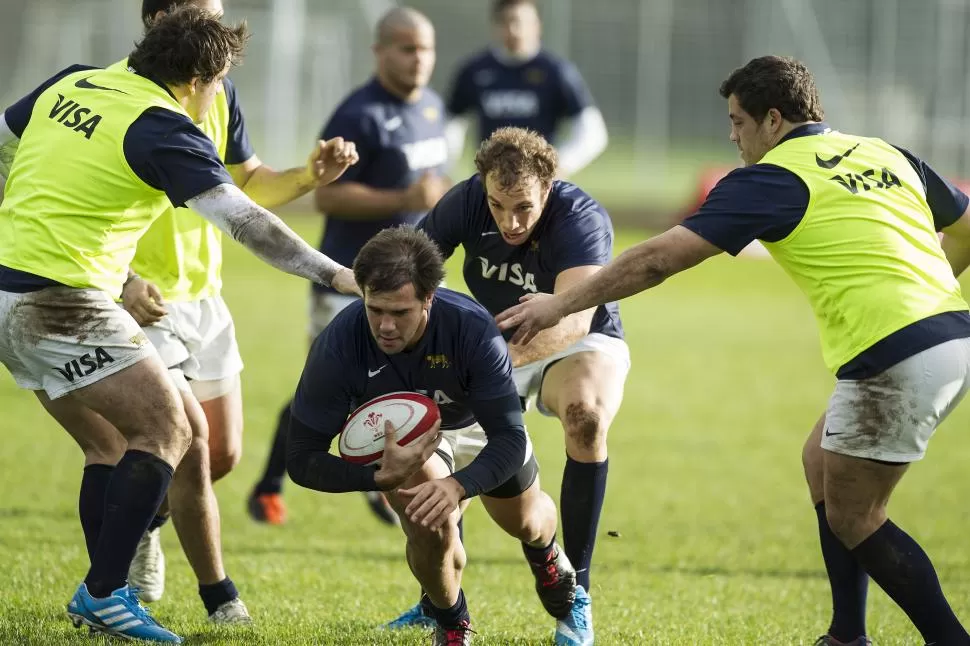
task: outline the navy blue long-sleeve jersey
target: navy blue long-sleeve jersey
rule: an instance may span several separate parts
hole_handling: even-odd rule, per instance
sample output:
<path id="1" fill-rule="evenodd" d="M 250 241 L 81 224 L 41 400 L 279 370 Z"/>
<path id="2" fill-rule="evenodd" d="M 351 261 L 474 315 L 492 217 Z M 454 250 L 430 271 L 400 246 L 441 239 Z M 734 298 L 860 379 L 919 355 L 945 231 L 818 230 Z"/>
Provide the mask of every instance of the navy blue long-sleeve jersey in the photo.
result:
<path id="1" fill-rule="evenodd" d="M 519 400 L 511 374 L 511 362 L 506 344 L 488 311 L 467 296 L 440 287 L 434 295 L 425 332 L 413 348 L 389 356 L 380 349 L 369 328 L 364 303 L 359 300 L 343 310 L 314 342 L 293 401 L 288 467 L 292 478 L 299 484 L 324 491 L 376 490 L 374 467 L 356 465 L 326 452 L 352 410 L 373 398 L 396 391 L 422 392 L 436 401 L 442 414 L 442 430 L 462 429 L 478 421 L 489 441 L 477 458 L 454 476 L 465 489 L 467 498 L 488 491 L 507 481 L 524 463 L 527 443 Z"/>

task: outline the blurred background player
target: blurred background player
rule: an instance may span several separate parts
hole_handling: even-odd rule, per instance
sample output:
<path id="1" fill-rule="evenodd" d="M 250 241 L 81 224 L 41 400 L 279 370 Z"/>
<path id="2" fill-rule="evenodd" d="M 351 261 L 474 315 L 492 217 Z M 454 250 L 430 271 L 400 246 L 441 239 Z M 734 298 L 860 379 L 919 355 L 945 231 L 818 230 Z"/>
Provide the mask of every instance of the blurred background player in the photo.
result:
<path id="1" fill-rule="evenodd" d="M 432 207 L 451 184 L 443 174 L 447 158 L 442 99 L 427 86 L 435 63 L 435 35 L 432 23 L 422 14 L 407 7 L 392 9 L 382 16 L 376 27 L 375 42 L 376 75 L 369 82 L 352 92 L 337 108 L 322 132 L 323 138 L 340 137 L 355 142 L 360 161 L 336 183 L 316 189 L 316 208 L 327 217 L 320 249 L 349 266 L 368 239 L 384 228 L 417 222 Z M 287 516 L 281 494 L 286 465 L 286 438 L 291 402 L 287 402 L 280 414 L 270 455 L 263 475 L 254 488 L 248 502 L 249 514 L 258 521 L 281 525 Z M 311 297 L 309 332 L 312 341 L 353 298 L 315 285 Z M 372 509 L 385 522 L 395 524 L 398 519 L 379 492 L 366 494 Z"/>
<path id="2" fill-rule="evenodd" d="M 211 621 L 219 623 L 249 623 L 249 615 L 223 565 L 218 504 L 211 485 L 238 464 L 242 448 L 242 405 L 239 373 L 242 368 L 231 315 L 221 296 L 222 232 L 190 209 L 169 207 L 140 239 L 122 295 L 123 306 L 131 313 L 160 354 L 179 390 L 193 431 L 193 444 L 180 465 L 183 472 L 195 474 L 196 487 L 176 488 L 140 541 L 128 579 L 143 602 L 158 601 L 164 592 L 165 563 L 160 541 L 161 525 L 167 520 L 170 506 L 180 542 L 199 582 L 199 592 Z M 314 166 L 323 150 L 322 142 L 315 148 L 306 166 L 279 173 L 262 164 L 252 149 L 233 83 L 227 77 L 222 83 L 204 120 L 197 124 L 213 142 L 235 183 L 259 205 L 269 208 L 290 201 L 317 186 Z M 61 419 L 62 425 L 88 425 L 83 434 L 91 441 L 84 447 L 87 464 L 81 486 L 84 500 L 101 501 L 115 465 L 125 449 L 124 437 L 101 418 Z M 220 18 L 224 11 L 220 0 L 143 0 L 141 17 L 146 29 L 168 10 L 190 4 Z M 89 551 L 93 550 L 102 509 L 96 504 L 83 504 L 80 509 L 82 526 L 88 534 Z M 125 70 L 127 59 L 112 67 Z"/>
<path id="3" fill-rule="evenodd" d="M 572 176 L 604 151 L 608 138 L 605 122 L 584 80 L 574 65 L 542 48 L 540 19 L 536 5 L 532 0 L 495 0 L 492 10 L 492 27 L 495 43 L 463 64 L 454 78 L 447 104 L 449 115 L 447 130 L 451 160 L 456 161 L 462 153 L 466 133 L 474 120 L 478 142 L 484 140 L 500 127 L 513 126 L 532 129 L 557 147 L 560 176 Z"/>
<path id="4" fill-rule="evenodd" d="M 85 527 L 86 540 L 97 535 L 87 575 L 66 608 L 73 622 L 114 636 L 178 644 L 182 639 L 156 622 L 143 608 L 126 580 L 135 549 L 171 485 L 172 493 L 197 489 L 192 470 L 178 467 L 191 442 L 191 431 L 180 396 L 158 354 L 130 315 L 116 305 L 140 236 L 169 205 L 189 205 L 276 268 L 353 291 L 357 288 L 347 270 L 310 247 L 272 214 L 250 201 L 233 183 L 212 142 L 193 124 L 204 119 L 233 61 L 241 56 L 247 37 L 245 25 L 227 28 L 206 11 L 184 6 L 156 22 L 128 58 L 130 66 L 104 70 L 77 65 L 69 67 L 5 110 L 0 120 L 0 147 L 17 143 L 11 168 L 0 168 L 8 180 L 0 215 L 0 358 L 21 388 L 33 390 L 43 406 L 83 447 L 96 440 L 88 435 L 94 424 L 64 422 L 98 418 L 123 434 L 127 444 L 99 500 L 86 499 L 82 488 L 79 505 L 100 509 L 96 527 Z M 352 147 L 341 142 L 328 148 L 319 168 L 321 179 L 333 179 L 357 159 Z"/>
<path id="5" fill-rule="evenodd" d="M 536 591 L 550 615 L 569 624 L 573 633 L 583 634 L 585 626 L 570 621 L 571 610 L 579 602 L 574 569 L 556 542 L 556 508 L 551 498 L 540 488 L 537 463 L 525 430 L 507 345 L 488 312 L 470 297 L 439 287 L 445 273 L 440 249 L 423 233 L 408 226 L 381 231 L 362 248 L 353 267 L 363 290 L 363 303 L 354 303 L 343 311 L 313 343 L 293 403 L 287 469 L 296 483 L 322 492 L 387 491 L 403 523 L 408 564 L 425 591 L 423 601 L 435 623 L 435 646 L 460 646 L 471 642 L 470 619 L 460 580 L 467 559 L 458 526 L 461 503 L 478 495 L 493 521 L 519 541 L 536 581 Z M 423 392 L 437 402 L 442 420 L 413 446 L 398 449 L 396 441 L 386 441 L 380 468 L 351 463 L 329 453 L 330 446 L 354 408 L 379 396 L 404 390 Z M 394 429 L 388 422 L 386 438 L 394 439 Z"/>
<path id="6" fill-rule="evenodd" d="M 944 595 L 935 567 L 917 542 L 887 517 L 889 498 L 911 464 L 923 458 L 934 431 L 970 390 L 970 315 L 957 278 L 970 263 L 970 199 L 917 157 L 880 139 L 845 134 L 828 128 L 813 76 L 806 66 L 793 58 L 765 56 L 751 60 L 721 83 L 720 94 L 727 102 L 731 138 L 745 165 L 721 180 L 698 211 L 681 224 L 627 250 L 603 270 L 564 293 L 535 295 L 498 316 L 503 330 L 518 326 L 512 343 L 523 342 L 569 313 L 639 293 L 724 251 L 734 256 L 757 238 L 805 294 L 815 313 L 825 363 L 837 379 L 824 416 L 810 434 L 803 451 L 803 464 L 817 518 L 821 549 L 832 593 L 833 617 L 828 631 L 815 642 L 817 646 L 868 646 L 865 623 L 868 579 L 872 578 L 908 616 L 927 644 L 969 644 L 970 637 Z"/>
<path id="7" fill-rule="evenodd" d="M 465 250 L 464 278 L 472 295 L 494 315 L 515 304 L 524 294 L 562 291 L 592 275 L 612 259 L 613 231 L 610 219 L 604 208 L 574 184 L 558 180 L 556 150 L 537 133 L 517 128 L 501 128 L 482 143 L 474 160 L 479 173 L 457 185 L 436 205 L 420 225 L 449 257 L 459 245 Z M 564 431 L 566 457 L 560 500 L 564 549 L 577 571 L 577 601 L 574 611 L 589 631 L 582 641 L 570 638 L 570 625 L 561 625 L 557 638 L 568 644 L 592 644 L 592 617 L 589 593 L 592 556 L 607 483 L 608 463 L 607 432 L 620 406 L 630 359 L 616 303 L 611 303 L 571 316 L 530 344 L 510 347 L 514 381 L 524 402 L 535 396 L 539 412 L 560 419 Z"/>

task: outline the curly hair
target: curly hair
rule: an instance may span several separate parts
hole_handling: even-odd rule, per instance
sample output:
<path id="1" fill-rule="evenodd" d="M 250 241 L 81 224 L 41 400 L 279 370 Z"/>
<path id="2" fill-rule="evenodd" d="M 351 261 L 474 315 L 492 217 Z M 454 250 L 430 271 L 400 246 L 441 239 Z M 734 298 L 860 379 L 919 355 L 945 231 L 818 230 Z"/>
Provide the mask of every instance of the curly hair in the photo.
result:
<path id="1" fill-rule="evenodd" d="M 494 131 L 489 138 L 482 142 L 476 154 L 474 163 L 483 181 L 490 176 L 505 190 L 517 184 L 522 178 L 535 177 L 543 187 L 548 187 L 556 176 L 558 165 L 558 156 L 554 148 L 539 134 L 531 130 L 513 127 L 504 127 Z"/>

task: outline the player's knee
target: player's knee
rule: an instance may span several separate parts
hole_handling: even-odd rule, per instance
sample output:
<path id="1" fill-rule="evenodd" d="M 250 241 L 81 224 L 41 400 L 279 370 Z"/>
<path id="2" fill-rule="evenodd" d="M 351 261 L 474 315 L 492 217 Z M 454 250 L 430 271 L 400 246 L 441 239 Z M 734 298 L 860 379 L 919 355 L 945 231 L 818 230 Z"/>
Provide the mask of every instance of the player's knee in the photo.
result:
<path id="1" fill-rule="evenodd" d="M 455 545 L 460 543 L 458 530 L 456 522 L 449 520 L 440 528 L 435 530 L 405 521 L 408 540 L 414 547 L 422 552 L 430 554 L 445 554 Z"/>
<path id="2" fill-rule="evenodd" d="M 845 508 L 836 502 L 826 500 L 826 518 L 831 530 L 844 545 L 851 548 L 858 544 L 867 534 L 868 519 L 866 514 L 858 511 Z"/>
<path id="3" fill-rule="evenodd" d="M 578 401 L 567 405 L 563 420 L 565 431 L 572 444 L 581 451 L 594 451 L 598 449 L 605 449 L 608 426 L 607 414 L 603 407 L 594 402 Z"/>
<path id="4" fill-rule="evenodd" d="M 214 482 L 226 476 L 238 465 L 241 460 L 242 454 L 242 446 L 238 444 L 236 445 L 219 447 L 210 451 L 210 465 L 211 479 Z"/>

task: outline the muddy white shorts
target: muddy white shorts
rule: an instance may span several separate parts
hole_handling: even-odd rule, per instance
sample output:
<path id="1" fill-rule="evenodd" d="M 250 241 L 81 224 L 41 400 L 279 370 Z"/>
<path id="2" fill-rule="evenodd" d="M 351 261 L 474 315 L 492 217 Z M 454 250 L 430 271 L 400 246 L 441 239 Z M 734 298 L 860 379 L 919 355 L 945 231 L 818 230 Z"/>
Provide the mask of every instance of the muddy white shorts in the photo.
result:
<path id="1" fill-rule="evenodd" d="M 839 454 L 890 462 L 911 462 L 923 458 L 929 440 L 938 426 L 963 398 L 970 386 L 970 339 L 964 338 L 945 342 L 909 357 L 876 376 L 858 380 L 839 380 L 829 401 L 821 443 L 822 448 Z"/>
<path id="2" fill-rule="evenodd" d="M 540 392 L 546 370 L 561 359 L 582 352 L 601 352 L 612 358 L 616 365 L 616 370 L 625 379 L 631 364 L 629 348 L 624 340 L 595 332 L 587 335 L 560 352 L 534 362 L 513 369 L 513 376 L 519 396 L 526 404 Z M 554 416 L 542 405 L 541 398 L 537 397 L 537 411 L 546 416 Z"/>
<path id="3" fill-rule="evenodd" d="M 216 295 L 195 301 L 165 303 L 168 314 L 155 324 L 143 328 L 148 338 L 155 347 L 179 388 L 185 390 L 187 378 L 194 392 L 199 387 L 198 398 L 203 401 L 223 395 L 238 384 L 238 377 L 243 365 L 235 335 L 233 319 L 226 304 L 220 296 Z"/>
<path id="4" fill-rule="evenodd" d="M 45 391 L 52 400 L 72 391 L 92 384 L 154 354 L 155 350 L 133 318 L 102 290 L 65 287 L 51 287 L 23 294 L 0 291 L 0 359 L 21 388 Z"/>

